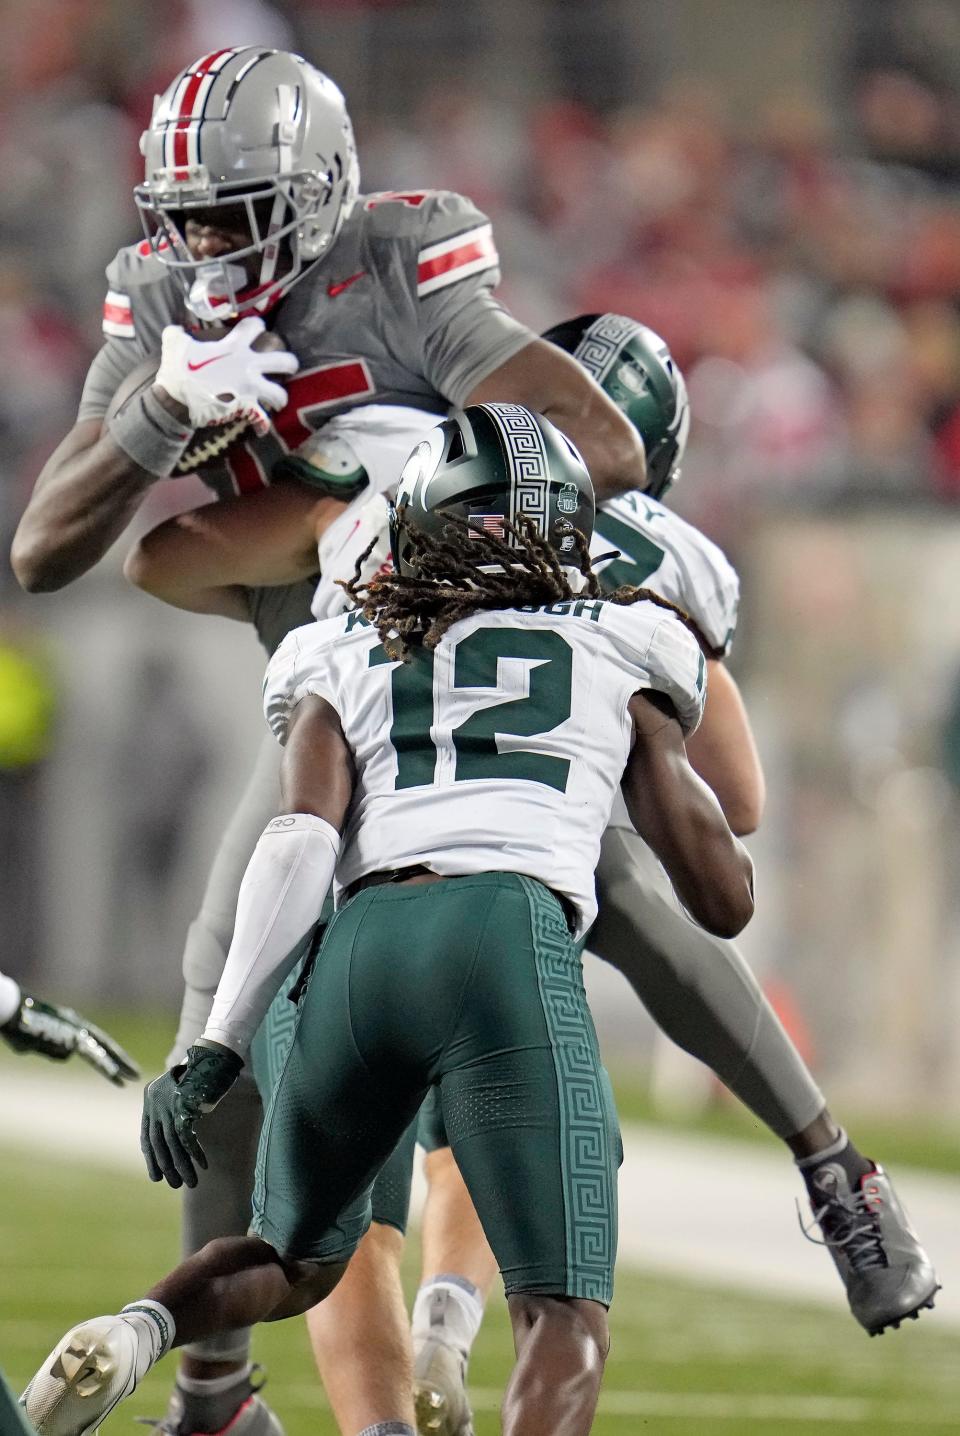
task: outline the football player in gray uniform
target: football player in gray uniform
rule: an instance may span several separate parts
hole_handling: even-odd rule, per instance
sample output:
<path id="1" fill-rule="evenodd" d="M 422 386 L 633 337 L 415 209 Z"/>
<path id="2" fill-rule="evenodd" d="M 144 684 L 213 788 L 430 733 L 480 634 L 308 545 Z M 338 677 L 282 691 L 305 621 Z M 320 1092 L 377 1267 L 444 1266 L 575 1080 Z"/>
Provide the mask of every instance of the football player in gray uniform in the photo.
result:
<path id="1" fill-rule="evenodd" d="M 440 417 L 454 404 L 499 400 L 524 404 L 547 415 L 580 446 L 601 496 L 644 486 L 645 463 L 637 432 L 581 366 L 514 320 L 492 296 L 500 273 L 490 223 L 467 199 L 441 191 L 361 195 L 351 125 L 338 87 L 299 56 L 255 47 L 214 51 L 185 69 L 158 99 L 143 141 L 145 180 L 136 193 L 148 238 L 118 254 L 109 267 L 103 345 L 88 374 L 76 424 L 45 465 L 15 536 L 11 560 L 20 583 L 31 592 L 61 588 L 91 568 L 127 526 L 155 480 L 198 466 L 222 494 L 245 495 L 229 512 L 237 548 L 260 563 L 229 591 L 233 617 L 253 618 L 267 647 L 309 615 L 310 586 L 277 588 L 270 539 L 311 537 L 331 499 L 297 486 L 297 457 L 321 425 L 345 409 L 403 407 Z M 279 1427 L 250 1385 L 247 1338 L 237 1332 L 187 1348 L 180 1390 L 163 1429 L 176 1436 L 231 1427 L 234 1436 L 276 1436 Z M 234 912 L 219 905 L 216 864 L 202 913 L 187 938 L 183 1041 L 201 1031 L 230 937 Z M 185 1203 L 185 1244 L 193 1250 L 213 1233 L 246 1230 L 248 1186 L 210 1183 Z M 212 1148 L 252 1165 L 257 1101 L 247 1081 L 218 1113 L 222 1137 L 211 1136 Z M 350 493 L 356 478 L 342 450 L 329 455 L 328 492 Z M 229 866 L 234 848 L 249 852 L 242 815 L 226 836 L 221 855 Z M 267 352 L 261 341 L 265 324 L 281 344 Z M 123 402 L 110 406 L 126 381 Z"/>
<path id="2" fill-rule="evenodd" d="M 293 1045 L 265 1122 L 250 1235 L 211 1243 L 120 1313 L 76 1325 L 44 1360 L 23 1398 L 41 1436 L 88 1436 L 172 1346 L 237 1322 L 284 1319 L 325 1298 L 341 1277 L 369 1217 L 369 1186 L 430 1088 L 439 1089 L 443 1115 L 504 1277 L 517 1355 L 501 1408 L 504 1436 L 585 1436 L 591 1431 L 609 1339 L 607 1325 L 616 1248 L 616 1172 L 621 1153 L 615 1112 L 584 993 L 577 943 L 595 916 L 594 874 L 603 830 L 620 783 L 634 823 L 664 863 L 693 920 L 733 936 L 753 915 L 753 864 L 685 757 L 683 735 L 697 727 L 704 701 L 704 659 L 681 614 L 645 588 L 623 587 L 603 600 L 586 550 L 595 508 L 589 476 L 572 443 L 552 425 L 517 404 L 478 404 L 451 416 L 418 445 L 404 470 L 390 534 L 396 570 L 352 591 L 360 608 L 291 633 L 268 666 L 263 709 L 283 749 L 280 814 L 267 825 L 246 869 L 230 953 L 206 1026 L 182 1065 L 146 1088 L 141 1143 L 151 1179 L 194 1182 L 206 1162 L 196 1124 L 232 1087 L 270 1003 L 335 879 L 337 910 L 304 990 Z M 502 724 L 516 741 L 501 749 L 493 730 Z"/>

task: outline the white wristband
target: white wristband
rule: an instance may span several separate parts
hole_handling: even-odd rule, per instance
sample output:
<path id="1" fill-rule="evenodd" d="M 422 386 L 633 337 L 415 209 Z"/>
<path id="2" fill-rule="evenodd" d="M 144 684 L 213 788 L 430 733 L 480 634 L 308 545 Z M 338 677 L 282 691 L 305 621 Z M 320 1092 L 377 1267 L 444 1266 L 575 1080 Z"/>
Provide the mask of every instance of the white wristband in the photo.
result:
<path id="1" fill-rule="evenodd" d="M 335 871 L 340 844 L 339 834 L 327 821 L 310 814 L 286 814 L 272 820 L 259 839 L 249 863 L 239 893 L 234 935 L 203 1038 L 223 1044 L 244 1058 L 255 1033 L 295 961 L 299 945 L 317 923 Z"/>

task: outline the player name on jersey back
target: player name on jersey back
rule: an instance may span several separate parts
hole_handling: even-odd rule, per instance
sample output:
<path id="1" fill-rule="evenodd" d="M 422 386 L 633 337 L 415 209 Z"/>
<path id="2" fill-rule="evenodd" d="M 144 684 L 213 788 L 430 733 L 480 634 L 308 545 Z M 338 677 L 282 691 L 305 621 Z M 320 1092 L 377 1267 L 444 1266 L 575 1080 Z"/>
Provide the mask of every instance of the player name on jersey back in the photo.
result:
<path id="1" fill-rule="evenodd" d="M 594 875 L 600 843 L 630 750 L 632 727 L 627 705 L 633 693 L 652 688 L 669 698 L 686 733 L 695 728 L 702 711 L 706 665 L 695 639 L 675 617 L 648 601 L 624 608 L 601 600 L 579 599 L 545 606 L 477 613 L 454 624 L 432 651 L 418 647 L 408 663 L 390 659 L 375 628 L 357 611 L 295 630 L 283 641 L 268 668 L 264 686 L 265 712 L 275 735 L 284 742 L 293 708 L 310 693 L 321 696 L 335 708 L 354 757 L 357 779 L 337 873 L 338 891 L 370 872 L 422 864 L 444 875 L 508 870 L 537 878 L 572 901 L 579 914 L 581 935 L 595 918 Z"/>

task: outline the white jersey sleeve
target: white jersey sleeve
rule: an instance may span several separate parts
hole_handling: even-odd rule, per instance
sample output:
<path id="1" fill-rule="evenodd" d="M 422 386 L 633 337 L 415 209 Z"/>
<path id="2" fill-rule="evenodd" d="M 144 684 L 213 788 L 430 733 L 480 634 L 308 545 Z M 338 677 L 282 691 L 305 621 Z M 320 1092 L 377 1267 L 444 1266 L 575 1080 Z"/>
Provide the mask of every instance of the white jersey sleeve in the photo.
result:
<path id="1" fill-rule="evenodd" d="M 590 552 L 595 558 L 615 548 L 620 556 L 596 566 L 606 592 L 621 584 L 646 586 L 687 612 L 700 631 L 709 657 L 723 658 L 729 652 L 736 628 L 739 599 L 739 577 L 722 550 L 697 529 L 661 503 L 636 491 L 609 500 L 598 512 Z"/>
<path id="2" fill-rule="evenodd" d="M 673 706 L 686 738 L 697 729 L 702 717 L 706 691 L 706 663 L 704 655 L 694 636 L 675 615 L 647 603 L 626 606 L 605 604 L 604 626 L 623 655 L 625 663 L 632 664 L 636 680 L 635 692 L 652 689 L 664 695 Z M 649 610 L 663 614 L 651 632 Z M 642 615 L 642 624 L 634 620 L 638 609 Z"/>
<path id="3" fill-rule="evenodd" d="M 312 623 L 290 631 L 277 648 L 266 668 L 263 685 L 263 707 L 268 724 L 281 746 L 286 742 L 291 712 L 308 693 L 320 696 L 337 706 L 336 693 L 330 682 L 329 653 L 336 639 L 343 631 L 343 621 L 332 620 L 323 624 Z"/>

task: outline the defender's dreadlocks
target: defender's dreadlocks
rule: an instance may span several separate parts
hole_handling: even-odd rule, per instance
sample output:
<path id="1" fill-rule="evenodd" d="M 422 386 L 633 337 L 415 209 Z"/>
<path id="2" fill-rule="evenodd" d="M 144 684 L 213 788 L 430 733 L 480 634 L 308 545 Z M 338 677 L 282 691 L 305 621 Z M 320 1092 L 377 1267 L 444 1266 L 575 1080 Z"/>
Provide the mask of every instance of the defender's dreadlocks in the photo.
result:
<path id="1" fill-rule="evenodd" d="M 358 558 L 353 579 L 340 584 L 377 630 L 388 656 L 408 662 L 414 645 L 434 649 L 452 624 L 478 611 L 540 606 L 584 597 L 599 598 L 621 606 L 647 600 L 677 615 L 701 642 L 698 628 L 681 609 L 647 588 L 624 585 L 604 595 L 592 566 L 585 535 L 571 527 L 576 553 L 576 566 L 586 581 L 580 593 L 571 588 L 559 555 L 530 517 L 520 512 L 515 523 L 504 521 L 504 539 L 471 527 L 463 519 L 453 519 L 440 536 L 429 536 L 410 525 L 403 525 L 416 555 L 418 575 L 382 574 L 365 584 L 360 582 L 361 569 L 376 541 Z M 497 570 L 484 572 L 481 566 Z"/>

